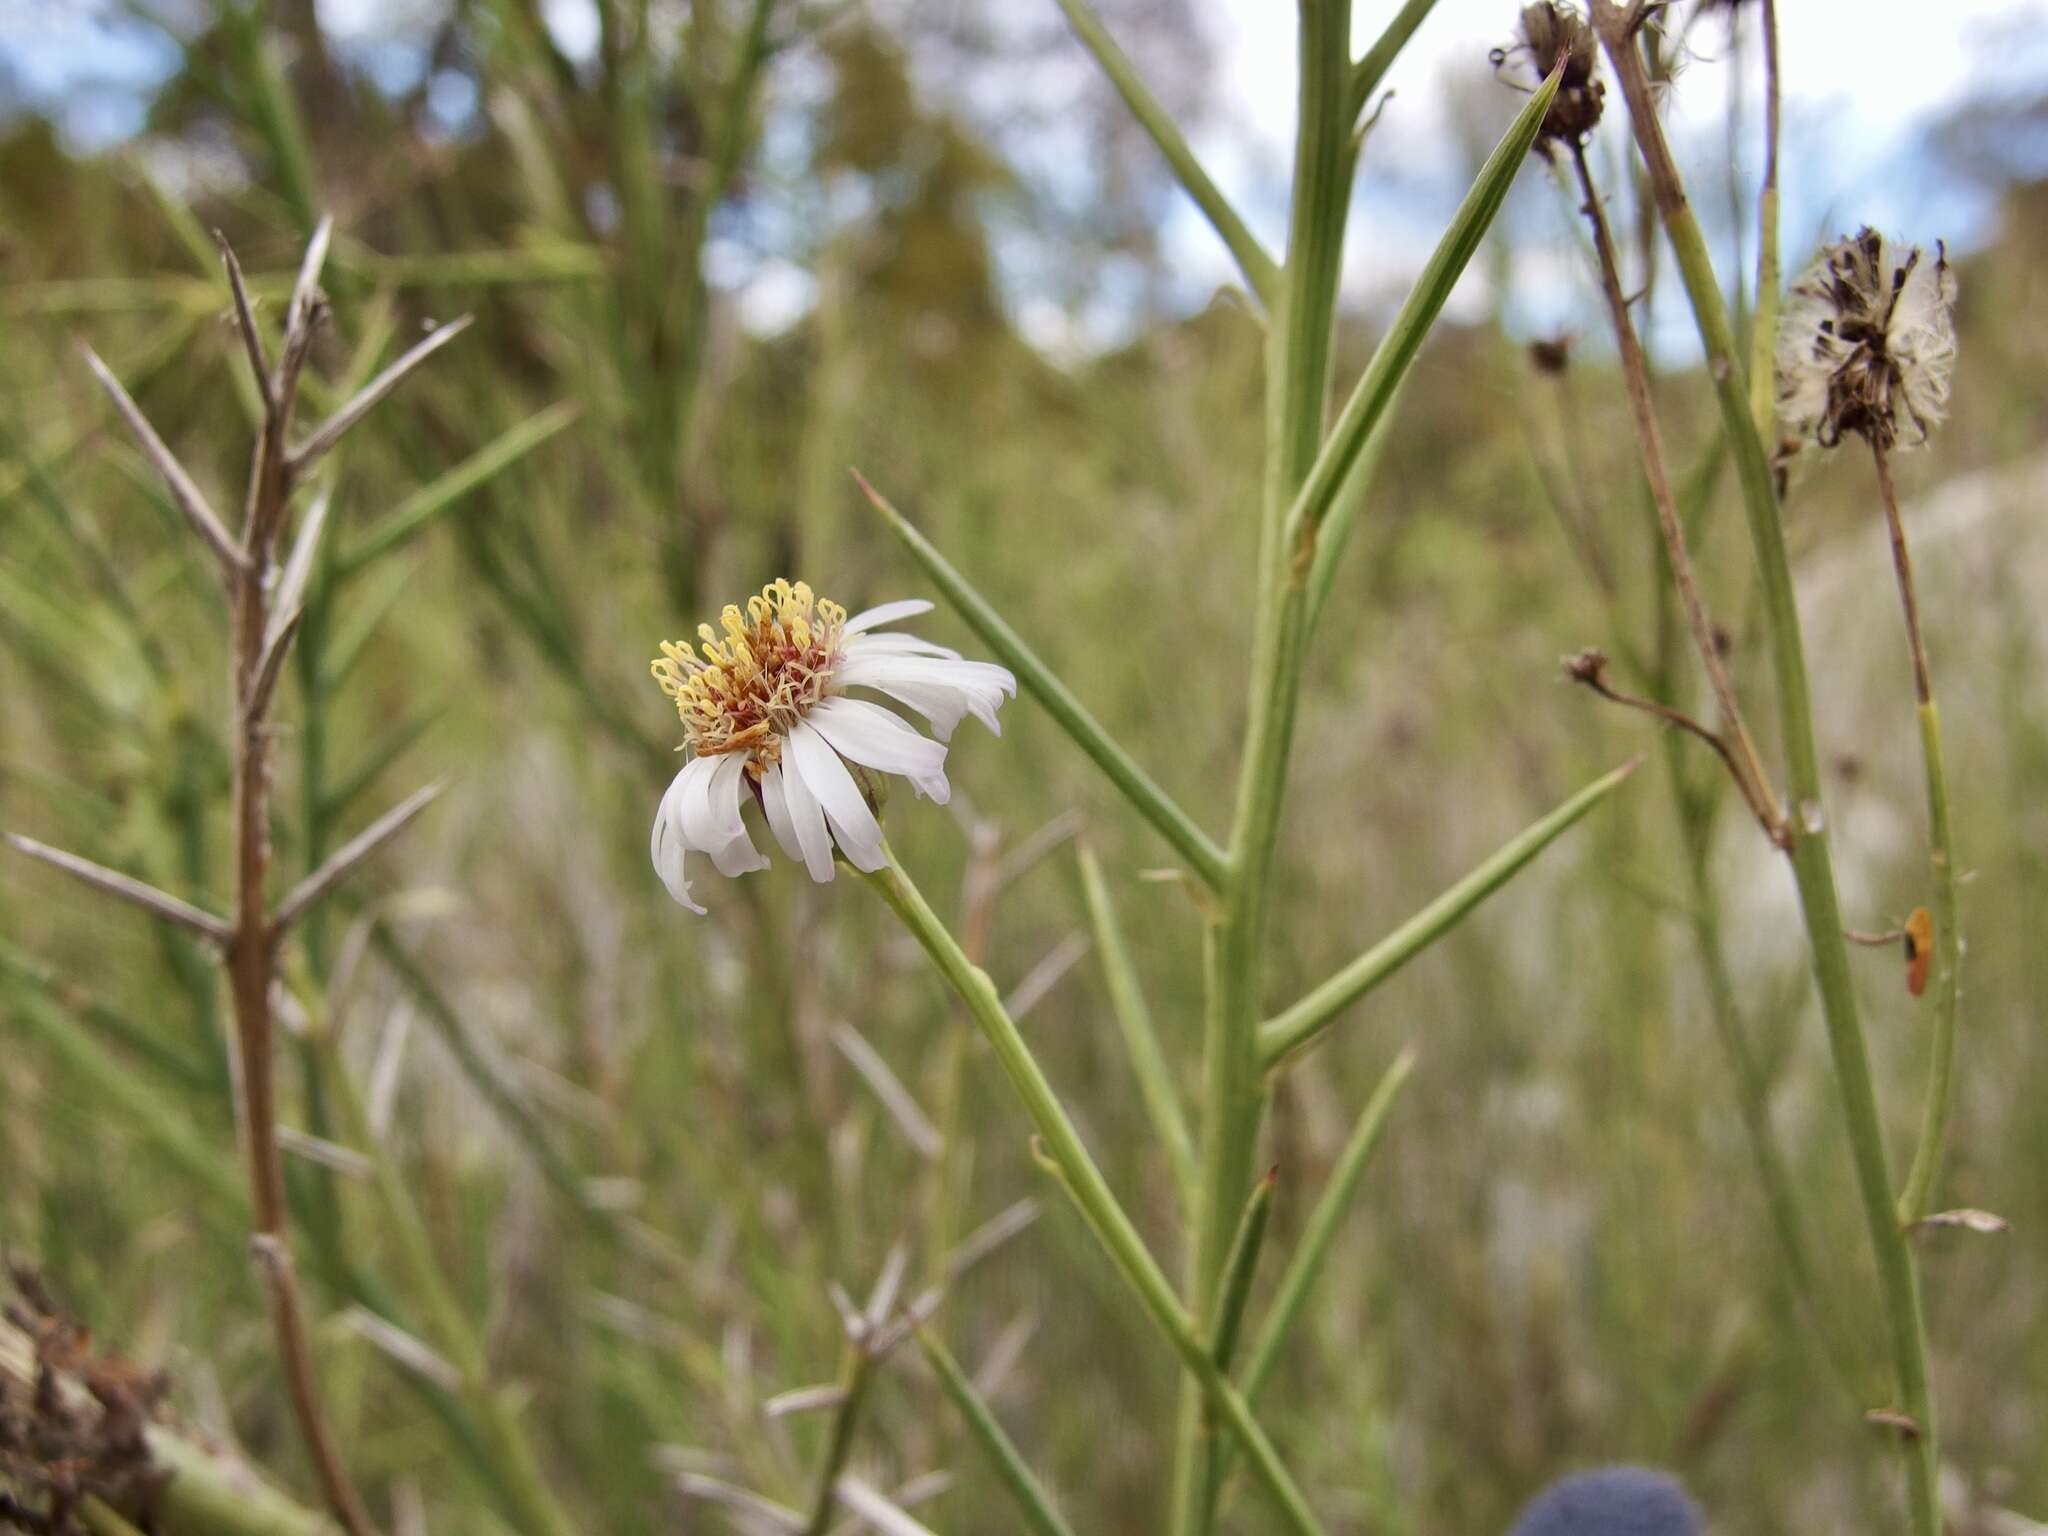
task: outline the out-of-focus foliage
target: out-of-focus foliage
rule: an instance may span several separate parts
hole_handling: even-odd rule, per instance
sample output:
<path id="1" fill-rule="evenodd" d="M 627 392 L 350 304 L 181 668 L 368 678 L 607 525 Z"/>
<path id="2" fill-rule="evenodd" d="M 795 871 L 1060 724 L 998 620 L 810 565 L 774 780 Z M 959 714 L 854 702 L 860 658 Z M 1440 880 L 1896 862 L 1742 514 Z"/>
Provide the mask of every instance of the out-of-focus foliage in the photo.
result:
<path id="1" fill-rule="evenodd" d="M 865 893 L 786 870 L 710 886 L 708 921 L 677 913 L 642 853 L 676 725 L 644 671 L 656 644 L 785 570 L 854 605 L 919 590 L 842 474 L 855 463 L 921 523 L 1198 818 L 1221 825 L 1242 730 L 1240 571 L 1252 560 L 1262 403 L 1259 323 L 1231 296 L 1079 365 L 1052 362 L 1019 336 L 999 272 L 1006 226 L 1077 223 L 917 61 L 990 69 L 990 38 L 921 9 L 775 7 L 753 53 L 747 6 L 603 5 L 591 56 L 567 56 L 524 0 L 423 8 L 418 79 L 387 94 L 363 49 L 322 38 L 311 4 L 201 14 L 139 146 L 80 156 L 28 117 L 0 145 L 0 821 L 207 901 L 225 890 L 219 655 L 206 569 L 72 356 L 74 334 L 104 354 L 222 507 L 236 506 L 248 421 L 207 229 L 222 227 L 275 305 L 316 206 L 338 214 L 333 326 L 315 361 L 324 401 L 435 318 L 474 309 L 480 322 L 336 457 L 337 561 L 419 488 L 562 401 L 577 412 L 362 572 L 332 571 L 283 711 L 280 863 L 295 875 L 415 782 L 446 772 L 452 793 L 292 963 L 344 1032 L 343 1045 L 566 1504 L 593 1533 L 679 1529 L 678 1470 L 710 1470 L 802 1505 L 822 1421 L 762 1415 L 770 1395 L 830 1377 L 839 1345 L 828 1280 L 860 1293 L 898 1240 L 928 1274 L 960 1234 L 1043 1184 L 987 1055 Z M 1648 775 L 1370 1004 L 1279 1093 L 1273 1245 L 1291 1241 L 1377 1072 L 1408 1038 L 1423 1057 L 1265 1417 L 1337 1531 L 1487 1532 L 1558 1470 L 1618 1458 L 1671 1466 L 1729 1533 L 1866 1528 L 1888 1496 L 1856 1401 L 1837 1393 L 1779 1274 L 1701 1001 L 1667 785 Z M 1540 466 L 1633 582 L 1654 560 L 1617 381 L 1594 339 L 1549 378 L 1490 320 L 1438 330 L 1418 367 L 1319 643 L 1293 783 L 1273 1005 L 1312 984 L 1597 770 L 1652 741 L 1553 680 L 1557 655 L 1605 638 L 1609 615 L 1570 557 Z M 1962 1084 L 1947 1203 L 1996 1209 L 2014 1233 L 1924 1239 L 1946 1449 L 1965 1476 L 2023 1510 L 2048 1508 L 2045 1061 L 2036 1001 L 2048 991 L 2048 706 L 2037 683 L 2044 640 L 2042 188 L 2019 186 L 1997 239 L 1964 258 L 1956 420 L 1905 473 L 1924 503 L 1923 581 L 1971 884 Z M 180 1408 L 306 1488 L 235 1215 L 110 1086 L 118 1080 L 230 1167 L 233 1140 L 216 984 L 196 952 L 12 859 L 0 866 L 0 1243 L 35 1257 L 81 1314 L 175 1376 Z M 1080 1529 L 1153 1528 L 1173 1375 L 1084 1234 L 1054 1200 L 1043 1220 L 960 1286 L 940 1325 L 968 1369 L 1015 1347 L 991 1400 Z M 1859 476 L 1840 465 L 1795 481 L 1791 508 L 1851 920 L 1882 928 L 1921 902 L 1918 764 L 1878 525 Z M 1087 815 L 1175 1059 L 1194 1054 L 1198 986 L 1150 961 L 1182 950 L 1195 913 L 1182 889 L 1136 878 L 1165 857 L 1027 703 L 957 742 L 952 813 L 897 803 L 890 836 L 936 894 L 1073 808 Z M 1869 1284 L 1783 873 L 1730 814 L 1717 847 L 1738 980 L 1821 1259 L 1838 1294 Z M 343 1440 L 375 1500 L 453 1534 L 496 1529 L 487 1483 L 404 1373 L 339 1321 L 319 1336 Z M 1171 1205 L 1091 960 L 1080 963 L 1025 1021 L 1124 1200 L 1162 1244 Z M 884 1376 L 855 1463 L 884 1488 L 943 1467 L 958 1481 L 919 1514 L 939 1530 L 988 1530 L 998 1496 L 934 1382 L 906 1357 Z M 360 1187 L 308 1163 L 293 1166 L 307 1270 L 330 1320 L 379 1298 L 387 1242 Z M 1007 990 L 1087 921 L 1064 849 L 1007 886 L 989 924 L 986 966 Z M 1890 953 L 1865 959 L 1869 1024 L 1903 1159 L 1924 1044 Z M 1142 155 L 1108 137 L 1090 215 L 1126 255 L 1155 224 L 1165 185 Z M 833 1042 L 841 1023 L 868 1039 L 950 1140 L 941 1159 L 918 1154 Z M 706 267 L 798 268 L 801 314 L 761 335 Z M 1167 81 L 1201 76 L 1177 7 L 1111 13 Z M 1713 504 L 1699 542 L 1734 619 L 1749 570 L 1733 504 Z M 1702 448 L 1703 381 L 1661 385 L 1681 463 Z M 287 1052 L 288 1122 L 331 1134 L 309 1054 Z M 1759 692 L 1766 672 L 1739 622 L 1732 665 Z M 1339 351 L 1350 379 L 1372 327 L 1362 318 Z"/>

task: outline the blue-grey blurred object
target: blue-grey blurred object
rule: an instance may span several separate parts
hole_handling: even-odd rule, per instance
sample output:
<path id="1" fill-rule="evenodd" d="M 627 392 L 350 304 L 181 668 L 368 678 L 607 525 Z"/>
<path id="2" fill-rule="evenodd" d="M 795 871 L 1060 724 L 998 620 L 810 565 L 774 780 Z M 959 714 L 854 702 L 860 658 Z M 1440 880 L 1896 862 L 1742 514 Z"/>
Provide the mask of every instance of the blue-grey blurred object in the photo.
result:
<path id="1" fill-rule="evenodd" d="M 1704 1527 L 1698 1509 L 1674 1479 L 1646 1468 L 1622 1466 L 1604 1468 L 1564 1478 L 1545 1489 L 1525 1507 L 1508 1536 L 1699 1536 Z"/>

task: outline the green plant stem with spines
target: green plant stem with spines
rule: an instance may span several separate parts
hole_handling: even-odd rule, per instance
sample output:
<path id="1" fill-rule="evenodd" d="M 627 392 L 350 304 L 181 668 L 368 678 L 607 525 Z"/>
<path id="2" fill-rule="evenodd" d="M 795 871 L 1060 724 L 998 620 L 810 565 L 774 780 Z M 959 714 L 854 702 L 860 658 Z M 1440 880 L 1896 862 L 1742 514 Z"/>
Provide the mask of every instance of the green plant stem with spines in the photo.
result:
<path id="1" fill-rule="evenodd" d="M 897 915 L 965 1005 L 999 1063 L 1042 1140 L 1048 1162 L 1091 1231 L 1156 1326 L 1203 1389 L 1223 1425 L 1242 1443 L 1250 1466 L 1286 1528 L 1300 1536 L 1322 1536 L 1322 1527 L 1241 1396 L 1215 1364 L 1206 1340 L 1109 1187 L 1013 1021 L 1007 1015 L 991 978 L 970 960 L 885 845 L 883 867 L 860 876 Z"/>
<path id="2" fill-rule="evenodd" d="M 1857 1009 L 1827 837 L 1804 646 L 1770 463 L 1757 428 L 1733 336 L 1707 248 L 1662 130 L 1636 41 L 1634 13 L 1614 0 L 1594 0 L 1593 19 L 1619 83 L 1660 215 L 1696 320 L 1727 437 L 1733 446 L 1770 639 L 1791 808 L 1789 853 L 1803 913 L 1847 1127 L 1859 1195 L 1878 1272 L 1893 1357 L 1899 1409 L 1913 1421 L 1913 1431 L 1902 1436 L 1914 1536 L 1940 1536 L 1937 1496 L 1938 1442 L 1916 1263 L 1897 1217 L 1876 1093 Z"/>

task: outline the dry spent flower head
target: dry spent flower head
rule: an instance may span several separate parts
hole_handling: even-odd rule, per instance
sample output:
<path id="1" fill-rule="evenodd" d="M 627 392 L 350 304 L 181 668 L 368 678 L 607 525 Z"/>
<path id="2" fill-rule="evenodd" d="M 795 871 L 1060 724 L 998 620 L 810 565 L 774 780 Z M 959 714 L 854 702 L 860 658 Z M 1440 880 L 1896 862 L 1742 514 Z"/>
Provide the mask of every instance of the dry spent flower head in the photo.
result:
<path id="1" fill-rule="evenodd" d="M 674 899 L 700 914 L 684 870 L 687 853 L 704 852 L 722 874 L 733 876 L 766 867 L 741 816 L 747 798 L 756 801 L 777 844 L 820 882 L 832 879 L 834 848 L 863 871 L 881 867 L 882 832 L 855 769 L 905 776 L 919 794 L 943 803 L 949 798 L 944 743 L 967 713 L 998 733 L 997 708 L 1016 692 L 1013 676 L 1001 666 L 964 659 L 950 649 L 880 627 L 931 610 L 923 599 L 888 603 L 852 616 L 802 583 L 777 579 L 744 604 L 725 606 L 717 629 L 701 624 L 697 647 L 665 641 L 650 671 L 678 709 L 688 761 L 672 782 L 658 807 L 649 847 L 654 866 Z M 845 695 L 848 688 L 879 692 L 926 716 L 939 740 L 928 739 L 884 706 Z"/>
<path id="2" fill-rule="evenodd" d="M 1520 42 L 1511 48 L 1495 48 L 1490 57 L 1497 72 L 1517 54 L 1540 81 L 1562 62 L 1562 72 L 1557 93 L 1538 132 L 1537 149 L 1547 155 L 1551 142 L 1579 145 L 1601 120 L 1605 88 L 1597 78 L 1598 44 L 1592 28 L 1576 8 L 1546 0 L 1536 0 L 1522 8 L 1519 21 Z"/>
<path id="3" fill-rule="evenodd" d="M 1776 349 L 1776 402 L 1780 419 L 1790 435 L 1828 449 L 1853 432 L 1884 448 L 1919 446 L 1946 415 L 1956 350 L 1953 318 L 1957 281 L 1940 242 L 1930 253 L 1866 229 L 1828 246 L 1790 288 L 1781 316 Z"/>

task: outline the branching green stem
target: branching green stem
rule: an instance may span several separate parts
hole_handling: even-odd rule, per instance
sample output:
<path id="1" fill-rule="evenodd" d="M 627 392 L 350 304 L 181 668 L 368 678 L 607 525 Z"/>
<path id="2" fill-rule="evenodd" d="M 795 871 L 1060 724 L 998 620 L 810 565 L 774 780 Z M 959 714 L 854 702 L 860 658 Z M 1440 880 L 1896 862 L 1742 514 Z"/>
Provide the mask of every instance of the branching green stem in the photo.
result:
<path id="1" fill-rule="evenodd" d="M 1596 780 L 1522 832 L 1374 946 L 1294 1004 L 1258 1027 L 1260 1060 L 1269 1071 L 1318 1038 L 1343 1011 L 1440 938 L 1628 778 L 1641 761 L 1636 758 Z"/>
<path id="2" fill-rule="evenodd" d="M 1155 1325 L 1199 1383 L 1222 1424 L 1244 1445 L 1250 1466 L 1287 1528 L 1298 1536 L 1322 1536 L 1322 1527 L 1244 1400 L 1214 1363 L 1209 1344 L 1111 1191 L 1016 1026 L 1004 1010 L 992 979 L 971 961 L 887 848 L 884 867 L 860 877 L 890 906 L 967 1007 L 1035 1127 L 1048 1158 L 1084 1220 Z"/>
<path id="3" fill-rule="evenodd" d="M 1279 269 L 1198 161 L 1177 126 L 1137 74 L 1131 62 L 1083 0 L 1057 0 L 1073 31 L 1094 57 L 1134 117 L 1153 140 L 1180 183 L 1226 245 L 1255 297 L 1268 306 L 1275 304 L 1282 284 Z"/>
<path id="4" fill-rule="evenodd" d="M 1697 323 L 1727 434 L 1734 449 L 1771 643 L 1792 814 L 1788 849 L 1803 912 L 1847 1126 L 1859 1194 L 1876 1262 L 1891 1343 L 1900 1409 L 1913 1427 L 1901 1435 L 1914 1536 L 1940 1536 L 1936 1483 L 1938 1450 L 1917 1269 L 1896 1212 L 1874 1083 L 1858 1014 L 1825 827 L 1820 775 L 1803 642 L 1771 469 L 1751 409 L 1726 310 L 1707 249 L 1658 118 L 1636 37 L 1637 10 L 1613 0 L 1593 0 L 1593 19 L 1626 101 L 1639 151 Z"/>

